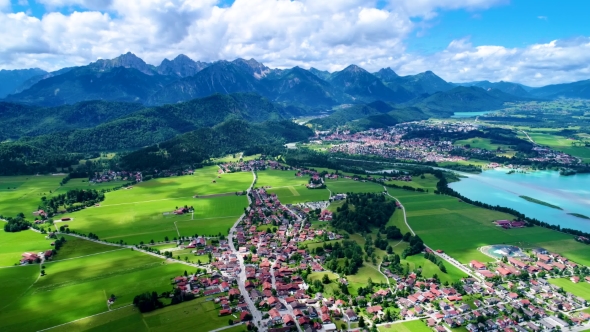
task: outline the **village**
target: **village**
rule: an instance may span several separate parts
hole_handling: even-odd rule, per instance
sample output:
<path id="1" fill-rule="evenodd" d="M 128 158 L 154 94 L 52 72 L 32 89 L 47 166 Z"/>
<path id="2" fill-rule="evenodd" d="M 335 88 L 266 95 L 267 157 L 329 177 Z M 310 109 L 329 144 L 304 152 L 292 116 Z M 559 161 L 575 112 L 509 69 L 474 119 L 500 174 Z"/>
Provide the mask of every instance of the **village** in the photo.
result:
<path id="1" fill-rule="evenodd" d="M 349 235 L 327 226 L 335 216 L 328 208 L 331 203 L 346 199 L 346 194 L 331 194 L 328 201 L 282 204 L 278 196 L 264 187 L 247 190 L 249 205 L 244 214 L 232 228 L 228 237 L 193 236 L 176 240 L 179 250 L 186 250 L 199 257 L 197 272 L 178 276 L 172 279 L 175 292 L 215 302 L 218 317 L 227 317 L 230 324 L 244 324 L 250 329 L 278 332 L 295 330 L 304 331 L 372 330 L 402 322 L 420 321 L 433 331 L 450 331 L 461 326 L 469 331 L 554 331 L 569 328 L 579 332 L 589 327 L 588 301 L 550 282 L 552 279 L 567 280 L 573 284 L 590 283 L 590 269 L 542 248 L 523 251 L 518 247 L 502 245 L 482 247 L 479 251 L 495 260 L 491 264 L 473 260 L 468 264 L 460 264 L 440 250 L 424 249 L 424 257 L 436 257 L 460 267 L 468 276 L 454 283 L 442 282 L 436 277 L 423 277 L 420 268 L 409 270 L 396 268 L 396 254 L 387 255 L 378 268 L 389 282 L 374 283 L 368 280 L 361 290 L 351 288 L 347 276 L 325 268 L 334 244 L 338 245 Z M 325 185 L 325 180 L 344 179 L 379 182 L 387 180 L 413 181 L 411 176 L 400 174 L 379 177 L 343 175 L 285 166 L 273 161 L 252 160 L 221 164 L 219 175 L 228 172 L 251 172 L 268 169 L 286 171 L 297 177 L 309 178 L 306 191 Z M 43 263 L 57 254 L 59 243 L 52 249 L 38 253 L 24 252 L 20 264 Z M 495 220 L 494 225 L 505 230 L 525 227 L 527 223 L 517 220 Z M 192 212 L 193 206 L 175 208 L 172 214 L 180 215 Z M 170 259 L 174 259 L 172 250 L 163 254 Z M 52 232 L 48 237 L 57 238 Z M 142 244 L 138 249 L 147 250 Z"/>
<path id="2" fill-rule="evenodd" d="M 212 261 L 208 266 L 211 273 L 205 276 L 181 276 L 174 280 L 178 289 L 200 296 L 210 297 L 219 304 L 219 314 L 260 329 L 272 331 L 324 331 L 372 329 L 402 321 L 420 320 L 434 331 L 450 331 L 461 326 L 470 331 L 552 331 L 573 327 L 588 327 L 590 315 L 582 310 L 588 308 L 587 301 L 550 283 L 548 279 L 568 276 L 571 283 L 590 282 L 590 270 L 556 254 L 540 249 L 527 253 L 517 250 L 513 252 L 504 247 L 495 248 L 506 255 L 498 255 L 495 263 L 472 262 L 464 267 L 469 276 L 454 284 L 441 283 L 437 278 L 423 278 L 419 269 L 402 274 L 396 273 L 389 263 L 382 264 L 381 271 L 391 281 L 391 285 L 380 283 L 368 285 L 369 291 L 357 296 L 350 295 L 348 281 L 345 275 L 330 280 L 327 274 L 334 275 L 323 266 L 330 255 L 330 250 L 323 250 L 321 255 L 306 249 L 303 243 L 323 243 L 343 239 L 342 234 L 314 227 L 311 220 L 331 221 L 334 214 L 325 209 L 329 202 L 318 202 L 295 205 L 283 205 L 275 194 L 268 193 L 265 188 L 255 188 L 248 193 L 251 203 L 244 217 L 233 228 L 228 239 L 219 241 L 218 247 L 205 246 L 206 240 L 197 238 L 187 248 L 196 248 L 195 254 L 212 253 Z M 232 169 L 248 171 L 265 167 L 281 167 L 257 161 L 233 165 Z M 524 226 L 518 221 L 497 220 L 496 226 L 506 228 L 518 228 Z M 321 291 L 328 283 L 347 290 L 326 295 Z M 321 175 L 311 170 L 297 169 L 297 174 L 317 178 Z M 425 248 L 425 254 L 435 254 L 431 249 Z M 343 199 L 335 196 L 330 200 Z M 438 251 L 439 258 L 445 254 Z"/>
<path id="3" fill-rule="evenodd" d="M 475 122 L 423 121 L 400 124 L 383 129 L 374 129 L 358 132 L 351 132 L 350 130 L 316 131 L 316 136 L 312 143 L 328 146 L 327 151 L 333 153 L 341 153 L 353 155 L 370 155 L 384 158 L 402 160 L 414 162 L 460 162 L 472 159 L 489 160 L 497 157 L 498 151 L 465 145 L 459 146 L 448 140 L 438 140 L 429 138 L 406 136 L 406 134 L 419 131 L 437 130 L 450 133 L 468 133 L 482 128 Z M 531 162 L 551 162 L 563 165 L 573 165 L 581 163 L 579 158 L 543 146 L 534 146 L 533 150 L 538 156 L 526 158 Z"/>

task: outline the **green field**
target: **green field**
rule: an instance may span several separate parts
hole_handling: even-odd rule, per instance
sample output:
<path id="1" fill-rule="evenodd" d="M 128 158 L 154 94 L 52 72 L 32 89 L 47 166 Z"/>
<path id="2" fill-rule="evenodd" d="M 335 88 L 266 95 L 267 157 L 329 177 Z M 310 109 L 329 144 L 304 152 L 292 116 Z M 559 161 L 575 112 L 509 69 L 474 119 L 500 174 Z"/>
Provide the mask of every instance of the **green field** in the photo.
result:
<path id="1" fill-rule="evenodd" d="M 327 180 L 326 183 L 328 189 L 334 194 L 351 192 L 352 193 L 368 193 L 366 192 L 380 193 L 384 191 L 383 186 L 379 184 L 372 182 L 366 182 L 356 181 L 349 179 L 339 179 L 337 180 Z"/>
<path id="2" fill-rule="evenodd" d="M 56 261 L 70 259 L 90 255 L 94 255 L 100 253 L 113 250 L 121 250 L 121 248 L 112 246 L 103 245 L 98 243 L 75 237 L 63 235 L 67 242 L 60 248 L 58 253 L 52 261 Z"/>
<path id="3" fill-rule="evenodd" d="M 44 175 L 42 176 L 6 176 L 0 177 L 0 195 L 2 198 L 0 201 L 0 215 L 9 216 L 13 216 L 21 212 L 29 219 L 33 219 L 32 212 L 37 209 L 43 196 L 50 197 L 54 194 L 61 194 L 72 189 L 84 189 L 89 188 L 98 190 L 117 187 L 129 181 L 118 181 L 92 185 L 87 182 L 87 179 L 72 179 L 62 187 L 59 183 L 66 175 Z"/>
<path id="4" fill-rule="evenodd" d="M 118 195 L 120 191 L 106 194 L 106 199 L 100 207 L 88 208 L 70 215 L 75 220 L 66 222 L 70 228 L 86 234 L 90 232 L 97 234 L 101 239 L 115 242 L 121 240 L 130 244 L 136 244 L 142 241 L 146 243 L 152 240 L 162 242 L 167 235 L 171 239 L 180 235 L 186 236 L 195 234 L 208 235 L 227 234 L 228 230 L 243 212 L 247 204 L 247 197 L 234 195 L 211 198 L 191 198 L 164 200 L 155 200 L 137 201 L 130 203 L 116 203 L 120 201 Z M 195 207 L 194 220 L 191 214 L 187 214 L 178 216 L 173 214 L 163 215 L 163 213 L 171 213 L 176 207 L 187 205 Z M 55 223 L 58 228 L 60 223 Z"/>
<path id="5" fill-rule="evenodd" d="M 309 180 L 309 176 L 306 175 L 299 177 L 294 176 L 298 172 L 294 171 L 268 170 L 258 171 L 257 173 L 258 179 L 257 177 L 256 187 L 264 187 L 269 186 L 273 188 L 276 187 L 287 187 L 291 186 L 294 187 L 301 186 L 307 184 Z"/>
<path id="6" fill-rule="evenodd" d="M 309 189 L 303 186 L 296 187 L 287 187 L 272 189 L 268 189 L 268 192 L 273 193 L 277 195 L 281 203 L 286 204 L 293 204 L 306 202 L 325 201 L 329 200 L 329 191 L 326 189 Z"/>
<path id="7" fill-rule="evenodd" d="M 35 211 L 41 201 L 43 194 L 50 198 L 50 191 L 54 191 L 60 188 L 59 182 L 64 178 L 64 174 L 59 176 L 6 176 L 0 177 L 0 195 L 2 198 L 0 201 L 0 215 L 9 216 L 13 216 L 21 212 L 28 218 L 32 218 L 32 212 Z"/>
<path id="8" fill-rule="evenodd" d="M 583 298 L 590 302 L 590 284 L 582 280 L 578 283 L 573 283 L 569 278 L 565 278 L 553 279 L 548 279 L 550 283 L 562 288 L 567 292 L 569 292 L 575 295 Z"/>
<path id="9" fill-rule="evenodd" d="M 442 261 L 448 273 L 441 272 L 438 266 L 430 261 L 424 258 L 423 255 L 419 254 L 417 255 L 409 256 L 401 261 L 401 265 L 409 264 L 411 270 L 420 267 L 422 268 L 422 276 L 428 278 L 432 277 L 435 273 L 439 278 L 442 283 L 446 282 L 451 283 L 459 281 L 463 278 L 467 277 L 467 275 L 457 268 L 449 263 Z"/>
<path id="10" fill-rule="evenodd" d="M 400 186 L 409 186 L 415 188 L 427 189 L 431 191 L 435 190 L 438 179 L 434 175 L 430 174 L 425 174 L 423 179 L 418 176 L 413 177 L 411 182 L 401 181 L 395 180 L 385 182 L 388 184 L 394 184 Z"/>
<path id="11" fill-rule="evenodd" d="M 176 264 L 163 264 L 162 260 L 151 256 L 129 250 L 119 250 L 86 257 L 62 261 L 44 263 L 47 275 L 34 282 L 39 270 L 37 266 L 14 267 L 2 269 L 0 273 L 0 285 L 17 284 L 8 293 L 2 292 L 2 303 L 3 307 L 0 311 L 0 331 L 34 331 L 54 326 L 109 310 L 105 301 L 112 293 L 118 297 L 112 309 L 119 308 L 131 303 L 134 296 L 146 291 L 162 292 L 171 289 L 170 278 L 183 273 L 187 266 Z M 15 282 L 17 275 L 19 280 Z"/>
<path id="12" fill-rule="evenodd" d="M 12 266 L 19 263 L 23 253 L 27 252 L 38 253 L 52 248 L 51 244 L 52 240 L 45 239 L 45 235 L 34 232 L 29 230 L 20 232 L 8 233 L 3 230 L 0 230 L 0 266 Z"/>
<path id="13" fill-rule="evenodd" d="M 379 326 L 378 329 L 381 332 L 431 332 L 432 330 L 420 320 L 415 320 L 413 321 L 396 323 L 387 325 Z"/>
<path id="14" fill-rule="evenodd" d="M 491 143 L 491 139 L 477 137 L 475 138 L 468 139 L 462 140 L 458 140 L 454 142 L 454 145 L 465 146 L 463 145 L 469 144 L 472 148 L 487 149 L 485 150 L 495 151 L 499 148 L 504 149 L 510 149 L 507 145 Z"/>
<path id="15" fill-rule="evenodd" d="M 582 158 L 583 162 L 586 163 L 590 162 L 590 147 L 572 146 L 573 140 L 560 136 L 553 134 L 545 130 L 539 129 L 539 131 L 534 131 L 526 130 L 526 131 L 535 143 L 547 146 L 558 151 L 561 151 L 568 154 Z M 519 137 L 526 139 L 526 137 L 523 133 L 519 132 Z"/>
<path id="16" fill-rule="evenodd" d="M 505 230 L 496 226 L 491 221 L 503 219 L 513 219 L 510 215 L 473 206 L 459 201 L 453 197 L 430 194 L 414 195 L 408 195 L 408 191 L 396 190 L 389 190 L 390 194 L 398 198 L 406 208 L 408 221 L 415 232 L 434 250 L 441 249 L 461 262 L 466 263 L 473 259 L 488 262 L 493 260 L 476 249 L 482 246 L 494 244 L 511 244 L 526 248 L 541 247 L 557 252 L 580 264 L 590 265 L 590 253 L 585 245 L 575 241 L 572 236 L 539 227 L 535 227 Z"/>

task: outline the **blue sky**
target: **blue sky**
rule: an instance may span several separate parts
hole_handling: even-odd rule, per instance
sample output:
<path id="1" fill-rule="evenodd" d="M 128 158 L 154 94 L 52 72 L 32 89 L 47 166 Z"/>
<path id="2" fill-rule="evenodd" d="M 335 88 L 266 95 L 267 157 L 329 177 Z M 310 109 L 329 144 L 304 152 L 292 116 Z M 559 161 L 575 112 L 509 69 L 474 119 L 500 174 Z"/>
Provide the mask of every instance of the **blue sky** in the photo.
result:
<path id="1" fill-rule="evenodd" d="M 519 47 L 540 43 L 545 43 L 558 39 L 567 39 L 582 36 L 590 36 L 590 1 L 513 0 L 508 4 L 499 6 L 484 10 L 465 10 L 467 9 L 441 11 L 437 17 L 428 23 L 429 28 L 419 30 L 413 37 L 408 39 L 409 50 L 429 53 L 441 51 L 453 40 L 468 37 L 474 45 L 499 45 L 510 48 Z"/>
<path id="2" fill-rule="evenodd" d="M 48 70 L 75 65 L 83 65 L 100 58 L 111 58 L 130 50 L 153 65 L 182 52 L 196 60 L 211 61 L 241 57 L 257 59 L 272 67 L 313 67 L 334 71 L 354 63 L 372 71 L 389 66 L 402 75 L 431 70 L 450 81 L 487 80 L 512 80 L 535 86 L 590 78 L 590 25 L 587 17 L 590 12 L 590 1 L 506 0 L 256 0 L 0 0 L 0 68 L 10 69 L 36 66 Z"/>

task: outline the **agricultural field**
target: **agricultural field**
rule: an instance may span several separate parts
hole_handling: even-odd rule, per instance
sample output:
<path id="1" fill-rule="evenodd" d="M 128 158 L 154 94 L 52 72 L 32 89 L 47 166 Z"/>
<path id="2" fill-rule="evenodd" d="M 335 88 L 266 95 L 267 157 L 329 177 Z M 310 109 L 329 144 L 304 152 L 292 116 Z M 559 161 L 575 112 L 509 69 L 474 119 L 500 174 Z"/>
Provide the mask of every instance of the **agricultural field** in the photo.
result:
<path id="1" fill-rule="evenodd" d="M 556 150 L 581 158 L 584 163 L 590 163 L 590 147 L 578 146 L 574 146 L 571 144 L 578 141 L 554 134 L 551 130 L 541 128 L 537 129 L 530 129 L 526 128 L 524 129 L 534 142 L 538 144 L 548 146 Z M 518 135 L 520 138 L 527 139 L 525 134 L 519 131 Z M 586 137 L 582 137 L 583 140 Z"/>
<path id="2" fill-rule="evenodd" d="M 256 176 L 258 176 L 256 184 L 257 187 L 265 187 L 269 186 L 272 188 L 305 186 L 309 180 L 309 176 L 303 176 L 299 177 L 295 176 L 296 171 L 269 170 L 265 170 L 263 171 L 258 171 Z"/>
<path id="3" fill-rule="evenodd" d="M 286 204 L 293 204 L 306 202 L 325 201 L 329 199 L 330 195 L 328 189 L 309 189 L 303 186 L 295 187 L 291 187 L 278 188 L 274 188 L 268 189 L 268 192 L 273 193 L 277 195 L 281 203 Z"/>
<path id="4" fill-rule="evenodd" d="M 101 239 L 113 242 L 123 241 L 129 244 L 146 243 L 152 241 L 163 241 L 166 236 L 171 239 L 180 235 L 186 236 L 195 234 L 208 235 L 227 234 L 228 230 L 243 212 L 247 204 L 247 197 L 232 195 L 210 198 L 187 198 L 179 199 L 138 201 L 127 203 L 111 203 L 119 201 L 110 197 L 122 191 L 106 194 L 106 199 L 100 207 L 92 207 L 69 215 L 74 220 L 66 222 L 70 228 L 85 234 L 91 232 L 97 234 Z M 194 214 L 175 215 L 171 213 L 175 208 L 186 205 L 195 207 Z M 65 223 L 56 223 L 57 227 Z"/>
<path id="5" fill-rule="evenodd" d="M 385 182 L 388 184 L 394 184 L 400 186 L 409 186 L 415 188 L 420 188 L 426 190 L 432 191 L 436 189 L 436 185 L 438 180 L 434 175 L 430 174 L 425 174 L 423 180 L 421 177 L 417 176 L 412 177 L 412 181 L 408 181 L 410 182 L 395 180 Z"/>
<path id="6" fill-rule="evenodd" d="M 171 290 L 171 278 L 182 273 L 187 267 L 179 264 L 165 264 L 161 259 L 125 249 L 65 261 L 45 262 L 46 275 L 35 280 L 39 272 L 39 266 L 30 266 L 6 268 L 10 273 L 0 273 L 0 284 L 5 285 L 13 281 L 17 270 L 19 278 L 30 281 L 29 285 L 22 281 L 20 286 L 7 293 L 2 293 L 4 307 L 0 311 L 0 331 L 36 331 L 65 323 L 109 310 L 106 301 L 111 294 L 116 295 L 117 299 L 110 309 L 120 308 L 131 304 L 134 296 L 147 291 L 155 291 L 159 292 Z"/>
<path id="7" fill-rule="evenodd" d="M 22 212 L 27 217 L 32 217 L 31 213 L 35 211 L 41 201 L 42 196 L 50 197 L 50 193 L 60 188 L 59 184 L 65 175 L 48 176 L 4 176 L 0 177 L 0 195 L 2 198 L 0 201 L 0 215 L 7 216 L 14 216 Z"/>
<path id="8" fill-rule="evenodd" d="M 583 298 L 590 302 L 590 283 L 582 281 L 578 283 L 574 283 L 568 278 L 561 278 L 557 279 L 553 278 L 548 280 L 550 283 L 562 288 L 562 289 L 575 295 Z"/>
<path id="9" fill-rule="evenodd" d="M 75 237 L 64 235 L 59 235 L 64 237 L 66 241 L 60 249 L 58 253 L 52 261 L 57 261 L 76 258 L 84 256 L 93 255 L 113 250 L 120 250 L 120 248 L 109 246 L 103 245 L 98 243 Z"/>
<path id="10" fill-rule="evenodd" d="M 19 232 L 10 233 L 6 232 L 2 229 L 0 229 L 0 267 L 5 266 L 12 266 L 16 264 L 18 265 L 23 253 L 26 252 L 36 253 L 52 249 L 51 242 L 54 242 L 45 238 L 45 235 L 28 230 Z"/>
<path id="11" fill-rule="evenodd" d="M 384 191 L 383 186 L 379 184 L 372 182 L 364 182 L 356 181 L 349 179 L 340 179 L 336 180 L 326 180 L 327 187 L 333 194 L 346 193 L 350 192 L 355 193 L 366 193 L 371 192 L 376 193 L 380 193 Z"/>
<path id="12" fill-rule="evenodd" d="M 590 264 L 590 254 L 585 245 L 577 242 L 569 235 L 538 227 L 530 227 L 518 229 L 503 229 L 494 225 L 492 221 L 502 219 L 512 219 L 512 216 L 504 213 L 488 210 L 461 202 L 453 197 L 430 194 L 408 195 L 407 191 L 389 189 L 390 194 L 398 198 L 406 209 L 409 224 L 418 235 L 433 249 L 442 249 L 461 262 L 466 263 L 473 259 L 488 262 L 492 259 L 478 251 L 480 246 L 495 244 L 510 244 L 525 248 L 542 247 L 559 253 L 574 261 L 585 265 Z"/>
<path id="13" fill-rule="evenodd" d="M 458 140 L 454 142 L 454 145 L 461 146 L 467 145 L 468 144 L 473 148 L 478 148 L 493 151 L 497 150 L 499 148 L 507 148 L 507 146 L 506 145 L 498 144 L 491 143 L 491 140 L 486 138 L 477 137 L 475 138 L 468 139 L 462 140 Z"/>
<path id="14" fill-rule="evenodd" d="M 379 326 L 378 329 L 381 332 L 431 332 L 432 330 L 425 324 L 419 320 L 415 320 L 413 321 L 396 323 Z"/>

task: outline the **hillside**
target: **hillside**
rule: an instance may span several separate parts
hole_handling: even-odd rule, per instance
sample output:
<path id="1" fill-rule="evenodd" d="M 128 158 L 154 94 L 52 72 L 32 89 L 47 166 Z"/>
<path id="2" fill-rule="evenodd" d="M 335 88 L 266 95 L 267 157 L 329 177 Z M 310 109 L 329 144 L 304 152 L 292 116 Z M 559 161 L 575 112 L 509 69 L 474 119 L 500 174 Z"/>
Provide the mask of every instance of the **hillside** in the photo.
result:
<path id="1" fill-rule="evenodd" d="M 194 165 L 210 158 L 246 150 L 250 154 L 262 152 L 267 145 L 281 145 L 288 142 L 303 141 L 314 134 L 308 127 L 298 125 L 290 121 L 271 121 L 259 124 L 254 124 L 241 120 L 233 119 L 222 123 L 212 128 L 202 128 L 183 134 L 165 142 L 138 150 L 123 157 L 122 162 L 125 168 L 134 170 L 157 169 L 164 169 Z"/>
<path id="2" fill-rule="evenodd" d="M 498 90 L 493 90 L 487 91 L 478 87 L 462 87 L 456 87 L 448 91 L 435 93 L 416 102 L 414 106 L 418 107 L 424 111 L 443 116 L 449 116 L 456 112 L 474 112 L 487 111 L 501 108 L 505 102 L 518 101 L 527 99 L 508 94 Z"/>
<path id="3" fill-rule="evenodd" d="M 430 118 L 429 116 L 417 108 L 406 107 L 404 108 L 398 108 L 381 101 L 377 101 L 369 104 L 357 105 L 347 105 L 340 108 L 327 117 L 314 119 L 308 122 L 319 129 L 327 129 L 334 128 L 338 126 L 346 125 L 356 130 L 364 130 L 372 128 L 384 128 L 402 122 L 421 120 Z"/>
<path id="4" fill-rule="evenodd" d="M 411 93 L 415 95 L 432 94 L 437 92 L 450 90 L 455 86 L 445 81 L 431 71 L 427 71 L 416 75 L 402 76 L 392 75 L 389 71 L 379 71 L 381 77 L 388 86 L 401 86 Z"/>
<path id="5" fill-rule="evenodd" d="M 104 64 L 104 72 L 90 66 L 74 68 L 63 74 L 43 79 L 25 91 L 6 97 L 7 101 L 48 106 L 55 106 L 93 100 L 100 100 L 134 102 L 140 102 L 144 100 L 167 84 L 176 79 L 172 77 L 155 74 L 148 75 L 134 68 L 116 67 L 110 69 Z"/>
<path id="6" fill-rule="evenodd" d="M 89 101 L 69 105 L 65 105 L 45 108 L 11 103 L 0 102 L 0 141 L 8 139 L 17 139 L 23 136 L 35 136 L 62 131 L 94 127 L 101 124 L 132 113 L 144 108 L 141 104 L 133 103 L 112 102 L 100 101 Z"/>
<path id="7" fill-rule="evenodd" d="M 10 94 L 15 92 L 20 86 L 33 77 L 41 76 L 42 75 L 47 74 L 47 72 L 38 68 L 31 68 L 33 69 L 10 70 L 0 70 L 0 98 L 3 98 Z"/>
<path id="8" fill-rule="evenodd" d="M 476 82 L 456 83 L 451 83 L 458 86 L 473 86 L 480 87 L 486 90 L 491 89 L 495 89 L 510 94 L 520 97 L 532 97 L 528 91 L 533 88 L 524 86 L 520 84 L 516 83 L 502 81 L 493 83 L 488 81 L 474 81 Z"/>
<path id="9" fill-rule="evenodd" d="M 330 82 L 335 87 L 340 89 L 354 98 L 363 101 L 370 102 L 378 100 L 397 102 L 402 102 L 411 99 L 411 97 L 404 88 L 400 88 L 395 91 L 385 86 L 381 80 L 372 74 L 361 68 L 355 65 L 352 65 L 339 72 L 333 73 L 330 78 Z"/>
<path id="10" fill-rule="evenodd" d="M 567 98 L 571 98 L 590 99 L 590 80 L 581 81 L 569 83 L 550 85 L 544 87 L 532 89 L 530 92 L 530 94 L 536 97 L 544 98 L 548 99 Z"/>

